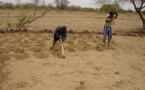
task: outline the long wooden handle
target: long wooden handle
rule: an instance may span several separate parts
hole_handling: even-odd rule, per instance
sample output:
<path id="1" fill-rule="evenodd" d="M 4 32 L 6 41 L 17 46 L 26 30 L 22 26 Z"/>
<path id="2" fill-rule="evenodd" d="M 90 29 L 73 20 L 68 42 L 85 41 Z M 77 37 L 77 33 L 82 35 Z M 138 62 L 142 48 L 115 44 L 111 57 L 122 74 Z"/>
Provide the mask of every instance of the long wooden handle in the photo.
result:
<path id="1" fill-rule="evenodd" d="M 115 0 L 115 10 L 117 13 L 117 0 Z"/>
<path id="2" fill-rule="evenodd" d="M 65 56 L 63 45 L 62 43 L 62 39 L 60 39 L 61 47 L 63 56 L 64 54 Z"/>

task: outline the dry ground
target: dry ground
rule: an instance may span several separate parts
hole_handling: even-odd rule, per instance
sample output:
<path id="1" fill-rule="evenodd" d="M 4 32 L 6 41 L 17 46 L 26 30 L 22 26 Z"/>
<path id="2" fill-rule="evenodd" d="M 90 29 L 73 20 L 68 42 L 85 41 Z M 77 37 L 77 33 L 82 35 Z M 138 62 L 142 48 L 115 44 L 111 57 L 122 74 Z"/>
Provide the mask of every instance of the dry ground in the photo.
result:
<path id="1" fill-rule="evenodd" d="M 113 40 L 111 40 L 111 47 L 106 46 L 104 49 L 102 39 L 102 35 L 96 34 L 68 34 L 67 40 L 64 43 L 64 47 L 66 55 L 65 59 L 61 59 L 61 53 L 60 44 L 58 41 L 53 53 L 51 49 L 53 38 L 53 33 L 2 33 L 0 35 L 0 90 L 69 90 L 131 90 L 145 90 L 145 41 L 145 36 L 141 35 L 124 36 L 118 35 L 113 35 Z M 69 12 L 49 12 L 44 17 L 39 19 L 35 22 L 29 25 L 28 28 L 34 30 L 40 30 L 44 29 L 53 30 L 53 32 L 58 25 L 65 25 L 70 29 L 78 31 L 88 30 L 89 31 L 102 32 L 106 15 L 106 14 L 91 13 Z M 116 24 L 113 28 L 113 32 L 129 32 L 137 28 L 142 26 L 140 20 L 138 16 L 133 14 L 119 14 Z M 6 16 L 9 12 L 11 16 L 15 23 L 14 17 L 18 15 L 18 11 L 10 11 L 6 10 L 4 11 L 0 10 L 0 27 L 6 27 Z"/>
<path id="2" fill-rule="evenodd" d="M 1 78 L 0 86 L 0 90 L 60 90 L 118 90 L 145 90 L 145 51 L 145 37 L 116 36 L 114 36 L 110 47 L 106 46 L 104 49 L 102 41 L 102 35 L 90 34 L 68 34 L 68 38 L 64 44 L 65 53 L 67 54 L 65 59 L 60 58 L 61 54 L 60 44 L 58 41 L 53 53 L 51 50 L 53 35 L 48 33 L 44 33 L 40 34 L 40 33 L 35 34 L 31 33 L 15 33 L 9 34 L 0 34 L 0 69 L 3 69 L 0 73 L 0 80 Z"/>
<path id="3" fill-rule="evenodd" d="M 27 26 L 29 27 L 26 28 L 33 30 L 40 30 L 44 29 L 55 30 L 58 25 L 66 25 L 68 29 L 68 30 L 81 31 L 85 30 L 92 31 L 97 31 L 101 32 L 103 31 L 103 27 L 105 22 L 105 20 L 107 16 L 106 14 L 96 13 L 92 13 L 74 12 L 59 12 L 49 11 L 45 16 L 37 20 L 33 23 Z M 129 32 L 135 30 L 138 28 L 142 27 L 142 23 L 138 15 L 129 13 L 127 14 L 119 14 L 117 21 L 116 19 L 116 24 L 117 25 L 113 26 L 113 32 Z M 10 17 L 9 21 L 16 22 L 16 17 L 19 15 L 20 11 L 16 10 L 0 10 L 0 19 L 1 17 L 0 26 L 2 27 L 6 27 L 6 24 L 8 13 Z M 43 12 L 38 12 L 38 14 L 42 13 Z M 32 10 L 30 13 L 33 12 Z"/>

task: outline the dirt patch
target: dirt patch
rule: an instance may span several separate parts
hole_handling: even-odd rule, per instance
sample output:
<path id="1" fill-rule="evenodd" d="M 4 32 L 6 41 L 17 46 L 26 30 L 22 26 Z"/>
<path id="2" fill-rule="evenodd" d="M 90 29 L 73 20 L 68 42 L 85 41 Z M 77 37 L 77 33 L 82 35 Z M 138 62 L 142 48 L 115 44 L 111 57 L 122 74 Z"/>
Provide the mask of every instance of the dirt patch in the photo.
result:
<path id="1" fill-rule="evenodd" d="M 7 64 L 6 65 L 6 61 L 7 61 L 11 58 L 9 57 L 11 56 L 6 53 L 0 53 L 0 90 L 2 90 L 2 83 L 4 83 L 7 79 L 7 77 L 9 73 L 7 70 L 7 72 L 5 71 L 4 70 Z"/>
<path id="2" fill-rule="evenodd" d="M 128 83 L 130 82 L 136 83 L 133 81 L 140 82 L 141 79 L 133 78 L 132 77 L 136 77 L 141 76 L 141 78 L 145 75 L 143 70 L 144 66 L 144 47 L 143 41 L 138 40 L 144 40 L 144 38 L 137 37 L 119 36 L 114 36 L 113 40 L 110 41 L 111 46 L 107 46 L 107 39 L 106 42 L 106 47 L 103 47 L 103 38 L 102 40 L 103 35 L 93 34 L 68 34 L 66 41 L 63 44 L 66 55 L 66 59 L 62 60 L 62 52 L 60 43 L 58 40 L 55 46 L 53 52 L 52 51 L 53 38 L 53 34 L 47 33 L 34 33 L 28 34 L 24 33 L 22 34 L 18 33 L 8 34 L 0 34 L 1 39 L 0 40 L 0 46 L 1 44 L 0 51 L 0 90 L 5 85 L 5 89 L 11 88 L 16 90 L 21 88 L 25 89 L 29 88 L 29 90 L 36 89 L 39 85 L 42 89 L 53 87 L 50 89 L 55 89 L 60 87 L 64 87 L 59 90 L 64 90 L 69 87 L 73 88 L 75 90 L 84 90 L 86 89 L 91 90 L 95 90 L 96 88 L 107 89 L 106 87 L 110 87 L 115 88 L 111 85 L 117 85 L 121 84 L 115 82 L 120 82 L 120 79 L 124 81 L 123 79 L 127 76 L 132 75 L 131 77 L 128 77 L 129 82 L 124 84 L 125 86 L 120 85 L 117 89 L 121 87 L 124 89 L 127 86 L 135 86 Z M 34 76 L 38 80 L 37 85 L 32 78 L 30 78 Z M 12 78 L 13 80 L 7 81 L 8 78 Z M 123 78 L 117 78 L 120 76 L 118 75 L 124 76 Z M 127 70 L 131 71 L 129 73 L 125 73 L 129 71 Z M 16 74 L 19 76 L 15 78 Z M 8 85 L 7 82 L 11 82 Z M 105 85 L 107 86 L 102 86 L 101 84 Z M 11 73 L 8 72 L 10 69 Z M 11 64 L 11 66 L 6 64 Z M 114 77 L 113 79 L 112 81 L 112 77 Z M 96 83 L 96 79 L 98 80 Z M 140 85 L 139 87 L 144 85 Z M 138 76 L 137 73 L 135 73 L 138 72 Z"/>
<path id="3" fill-rule="evenodd" d="M 5 34 L 0 34 L 1 39 L 0 40 L 0 46 L 1 44 L 0 53 L 0 79 L 2 80 L 6 79 L 6 78 L 8 74 L 7 72 L 2 72 L 4 65 L 5 67 L 5 62 L 11 59 L 11 58 L 15 58 L 17 60 L 24 60 L 28 58 L 30 57 L 28 56 L 33 56 L 39 59 L 44 59 L 48 58 L 52 55 L 56 57 L 61 58 L 62 56 L 62 52 L 60 43 L 58 40 L 54 48 L 53 53 L 51 48 L 52 47 L 53 39 L 53 34 L 39 33 L 41 34 L 37 33 L 16 33 L 11 34 L 3 33 Z M 107 49 L 115 49 L 116 41 L 115 43 L 112 39 L 111 43 L 111 47 L 109 48 L 104 48 L 103 46 L 102 37 L 95 34 L 90 34 L 86 31 L 83 31 L 88 34 L 68 34 L 66 41 L 63 44 L 65 52 L 71 52 L 73 53 L 79 51 L 83 52 L 85 51 L 94 50 L 99 51 L 103 51 Z"/>
<path id="4" fill-rule="evenodd" d="M 37 58 L 42 59 L 49 58 L 49 53 L 47 52 L 40 52 L 32 54 Z"/>

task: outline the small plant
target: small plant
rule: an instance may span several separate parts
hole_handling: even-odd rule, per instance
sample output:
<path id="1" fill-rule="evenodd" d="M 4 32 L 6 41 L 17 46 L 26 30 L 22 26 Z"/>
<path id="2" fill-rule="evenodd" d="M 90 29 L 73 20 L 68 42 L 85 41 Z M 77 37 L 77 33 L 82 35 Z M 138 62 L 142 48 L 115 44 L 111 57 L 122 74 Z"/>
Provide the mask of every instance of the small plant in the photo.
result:
<path id="1" fill-rule="evenodd" d="M 34 5 L 33 3 L 34 7 L 34 12 L 31 14 L 29 14 L 29 10 L 31 10 L 31 7 L 32 5 L 31 4 L 26 7 L 28 8 L 25 8 L 25 10 L 21 10 L 21 11 L 18 15 L 16 19 L 17 19 L 16 22 L 17 23 L 12 23 L 12 20 L 10 20 L 10 14 L 8 14 L 7 19 L 7 23 L 6 23 L 9 28 L 13 26 L 17 28 L 21 28 L 25 27 L 29 24 L 33 22 L 37 19 L 45 15 L 46 11 L 44 11 L 41 15 L 37 16 L 36 17 L 36 13 L 37 9 L 36 8 L 39 1 L 40 0 L 34 0 Z M 20 2 L 18 5 L 21 6 Z M 22 8 L 20 7 L 19 7 L 20 9 Z M 29 8 L 28 6 L 30 6 Z"/>
<path id="2" fill-rule="evenodd" d="M 29 15 L 29 11 L 24 11 L 21 13 L 20 14 L 17 19 L 16 27 L 18 28 L 22 28 L 31 23 L 37 19 L 45 15 L 45 12 L 43 12 L 40 16 L 36 16 L 36 17 L 32 15 Z"/>
<path id="3" fill-rule="evenodd" d="M 14 25 L 13 24 L 10 19 L 10 14 L 8 12 L 7 20 L 6 24 L 8 28 L 10 28 Z"/>

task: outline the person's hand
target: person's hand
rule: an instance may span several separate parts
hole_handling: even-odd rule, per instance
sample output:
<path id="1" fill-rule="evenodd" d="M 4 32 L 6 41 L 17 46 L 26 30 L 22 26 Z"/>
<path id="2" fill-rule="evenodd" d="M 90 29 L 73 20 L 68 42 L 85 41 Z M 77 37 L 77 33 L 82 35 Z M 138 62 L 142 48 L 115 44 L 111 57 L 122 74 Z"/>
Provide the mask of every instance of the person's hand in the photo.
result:
<path id="1" fill-rule="evenodd" d="M 116 12 L 114 14 L 116 19 L 118 17 L 118 13 Z"/>
<path id="2" fill-rule="evenodd" d="M 61 36 L 59 36 L 59 41 L 61 38 Z"/>
<path id="3" fill-rule="evenodd" d="M 118 13 L 116 12 L 115 13 L 118 17 Z"/>

